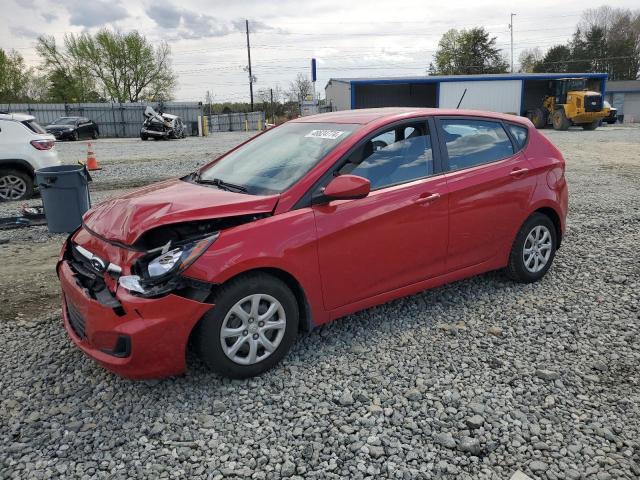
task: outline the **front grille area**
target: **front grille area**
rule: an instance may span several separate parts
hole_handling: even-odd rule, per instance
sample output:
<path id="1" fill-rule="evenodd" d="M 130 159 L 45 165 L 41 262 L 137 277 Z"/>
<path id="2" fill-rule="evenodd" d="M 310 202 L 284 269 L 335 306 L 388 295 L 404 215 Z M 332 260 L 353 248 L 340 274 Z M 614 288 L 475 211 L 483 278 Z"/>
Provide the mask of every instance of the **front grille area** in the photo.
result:
<path id="1" fill-rule="evenodd" d="M 81 339 L 86 339 L 85 324 L 85 320 L 75 307 L 71 303 L 67 301 L 66 304 L 68 316 L 69 323 L 72 329 L 77 336 Z"/>
<path id="2" fill-rule="evenodd" d="M 585 96 L 585 112 L 597 112 L 602 110 L 602 96 L 598 95 Z"/>

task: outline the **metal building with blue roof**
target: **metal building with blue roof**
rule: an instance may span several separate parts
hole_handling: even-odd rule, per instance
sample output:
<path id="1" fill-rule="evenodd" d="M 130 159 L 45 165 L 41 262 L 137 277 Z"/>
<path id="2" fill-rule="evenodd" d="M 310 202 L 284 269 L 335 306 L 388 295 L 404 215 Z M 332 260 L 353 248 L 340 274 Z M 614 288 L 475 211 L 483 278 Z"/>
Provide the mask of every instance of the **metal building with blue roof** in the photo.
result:
<path id="1" fill-rule="evenodd" d="M 589 89 L 605 94 L 607 77 L 607 73 L 518 73 L 516 74 L 495 74 L 439 76 L 362 78 L 331 78 L 325 88 L 326 99 L 335 110 L 397 106 L 456 108 L 461 99 L 460 108 L 492 111 L 525 115 L 529 111 L 541 106 L 544 96 L 549 93 L 550 81 L 563 78 L 586 78 Z"/>

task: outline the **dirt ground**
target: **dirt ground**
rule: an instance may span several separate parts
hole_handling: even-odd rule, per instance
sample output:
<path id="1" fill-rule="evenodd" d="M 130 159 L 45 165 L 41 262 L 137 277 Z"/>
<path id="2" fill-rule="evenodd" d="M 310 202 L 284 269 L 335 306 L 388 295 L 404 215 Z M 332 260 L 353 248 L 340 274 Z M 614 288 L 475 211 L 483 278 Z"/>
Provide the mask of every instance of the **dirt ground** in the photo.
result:
<path id="1" fill-rule="evenodd" d="M 249 137 L 251 133 L 221 133 L 207 138 L 189 138 L 181 141 L 165 142 L 142 142 L 137 139 L 107 139 L 95 141 L 95 148 L 103 170 L 95 174 L 91 189 L 94 204 L 103 199 L 123 193 L 129 189 L 166 178 L 185 174 Z M 44 226 L 0 232 L 0 321 L 16 321 L 26 323 L 55 313 L 59 308 L 59 288 L 54 269 L 60 248 L 65 236 L 49 234 Z M 638 180 L 640 176 L 640 125 L 606 126 L 590 133 L 575 128 L 564 133 L 546 129 L 545 133 L 563 153 L 567 162 L 567 174 L 571 193 L 585 193 L 616 177 Z M 74 163 L 86 153 L 86 143 L 79 142 L 58 144 L 61 157 L 65 163 Z M 21 203 L 12 202 L 0 205 L 0 215 L 16 215 Z M 568 224 L 571 229 L 571 207 L 575 203 L 570 200 L 570 214 Z M 40 199 L 32 199 L 28 204 L 40 204 Z"/>

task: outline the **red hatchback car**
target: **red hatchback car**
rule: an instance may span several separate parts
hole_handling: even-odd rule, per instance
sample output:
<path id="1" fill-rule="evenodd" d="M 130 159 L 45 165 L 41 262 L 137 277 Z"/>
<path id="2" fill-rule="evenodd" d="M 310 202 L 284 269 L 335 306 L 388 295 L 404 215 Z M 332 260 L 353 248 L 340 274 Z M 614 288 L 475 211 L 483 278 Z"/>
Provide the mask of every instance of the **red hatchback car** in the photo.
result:
<path id="1" fill-rule="evenodd" d="M 70 337 L 82 351 L 110 370 L 130 378 L 161 377 L 185 372 L 187 346 L 191 341 L 208 367 L 222 375 L 239 378 L 257 375 L 275 365 L 291 347 L 299 330 L 307 330 L 361 309 L 487 271 L 501 269 L 518 282 L 535 282 L 549 270 L 564 233 L 568 198 L 564 161 L 560 152 L 524 118 L 493 113 L 457 110 L 387 108 L 330 113 L 297 119 L 260 134 L 188 176 L 152 185 L 97 205 L 85 215 L 82 226 L 66 241 L 57 270 L 61 282 L 64 323 Z"/>

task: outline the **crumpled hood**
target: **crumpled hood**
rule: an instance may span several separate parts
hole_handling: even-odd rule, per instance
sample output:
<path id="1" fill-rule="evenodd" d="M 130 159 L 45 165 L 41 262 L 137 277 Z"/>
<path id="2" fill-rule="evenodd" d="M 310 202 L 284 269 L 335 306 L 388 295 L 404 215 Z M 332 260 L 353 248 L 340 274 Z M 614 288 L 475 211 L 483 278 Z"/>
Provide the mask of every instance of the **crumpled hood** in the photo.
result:
<path id="1" fill-rule="evenodd" d="M 195 184 L 177 179 L 173 179 L 151 185 L 122 196 L 111 199 L 96 205 L 84 215 L 83 222 L 90 230 L 109 240 L 131 245 L 147 230 L 163 225 L 184 222 L 272 212 L 278 201 L 280 195 L 262 196 L 250 195 L 222 190 L 215 187 Z"/>

